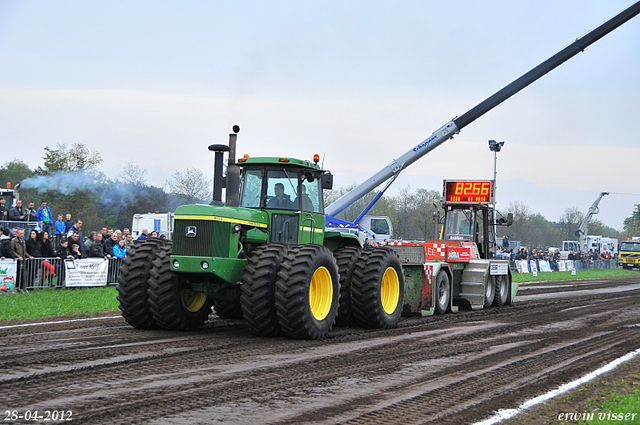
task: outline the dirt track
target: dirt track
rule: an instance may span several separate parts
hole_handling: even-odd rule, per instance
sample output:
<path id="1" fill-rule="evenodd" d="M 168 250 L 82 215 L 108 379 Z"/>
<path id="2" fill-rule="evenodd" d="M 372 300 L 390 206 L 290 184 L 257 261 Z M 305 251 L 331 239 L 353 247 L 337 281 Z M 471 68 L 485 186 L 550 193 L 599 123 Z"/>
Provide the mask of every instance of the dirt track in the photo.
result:
<path id="1" fill-rule="evenodd" d="M 206 328 L 192 333 L 137 330 L 128 326 L 121 317 L 46 325 L 0 328 L 0 364 L 5 365 L 0 376 L 1 412 L 4 424 L 8 411 L 71 411 L 73 422 L 94 424 L 137 423 L 168 424 L 199 423 L 349 423 L 358 424 L 421 423 L 462 424 L 483 420 L 501 408 L 514 408 L 527 399 L 575 379 L 631 351 L 640 348 L 640 278 L 523 284 L 515 303 L 509 307 L 422 318 L 403 318 L 398 328 L 384 332 L 338 327 L 323 342 L 254 337 L 241 321 L 222 321 L 213 315 Z"/>

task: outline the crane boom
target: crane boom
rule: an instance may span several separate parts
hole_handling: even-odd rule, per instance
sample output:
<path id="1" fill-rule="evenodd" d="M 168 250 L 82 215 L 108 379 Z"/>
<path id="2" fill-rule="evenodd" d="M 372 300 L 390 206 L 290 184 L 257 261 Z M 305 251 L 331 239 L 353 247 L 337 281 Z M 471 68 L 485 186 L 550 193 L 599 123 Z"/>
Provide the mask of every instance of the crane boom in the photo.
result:
<path id="1" fill-rule="evenodd" d="M 450 139 L 463 128 L 529 85 L 585 49 L 587 47 L 628 21 L 640 13 L 640 1 L 639 1 L 569 45 L 542 63 L 509 84 L 459 117 L 453 119 L 437 130 L 428 138 L 421 142 L 347 193 L 326 208 L 326 215 L 335 216 L 372 190 L 392 177 L 397 175 L 404 169 L 434 149 Z"/>
<path id="2" fill-rule="evenodd" d="M 588 225 L 592 219 L 594 215 L 599 213 L 599 204 L 604 195 L 609 195 L 609 192 L 601 192 L 589 209 L 582 222 L 575 234 L 579 239 L 581 249 L 584 246 L 585 240 L 588 230 Z"/>

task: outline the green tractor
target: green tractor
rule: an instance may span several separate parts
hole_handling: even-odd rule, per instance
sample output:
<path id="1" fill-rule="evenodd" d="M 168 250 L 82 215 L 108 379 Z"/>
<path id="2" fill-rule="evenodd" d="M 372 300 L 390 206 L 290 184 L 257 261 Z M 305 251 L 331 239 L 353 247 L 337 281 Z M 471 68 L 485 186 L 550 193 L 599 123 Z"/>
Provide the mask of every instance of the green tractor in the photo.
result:
<path id="1" fill-rule="evenodd" d="M 396 326 L 403 308 L 404 278 L 399 258 L 394 251 L 384 248 L 363 249 L 357 235 L 325 230 L 323 190 L 332 189 L 332 174 L 319 168 L 317 154 L 313 162 L 291 158 L 245 157 L 235 161 L 235 133 L 230 138 L 230 148 L 223 145 L 210 146 L 216 153 L 214 184 L 214 202 L 210 205 L 184 205 L 176 209 L 172 242 L 151 238 L 133 247 L 121 266 L 118 289 L 119 308 L 127 322 L 136 328 L 149 329 L 191 330 L 203 326 L 213 307 L 220 318 L 244 318 L 251 331 L 260 336 L 284 335 L 291 338 L 324 339 L 334 325 L 354 325 L 367 328 L 390 328 Z M 222 177 L 222 151 L 230 151 L 226 178 Z M 226 206 L 221 203 L 221 182 L 226 180 Z"/>

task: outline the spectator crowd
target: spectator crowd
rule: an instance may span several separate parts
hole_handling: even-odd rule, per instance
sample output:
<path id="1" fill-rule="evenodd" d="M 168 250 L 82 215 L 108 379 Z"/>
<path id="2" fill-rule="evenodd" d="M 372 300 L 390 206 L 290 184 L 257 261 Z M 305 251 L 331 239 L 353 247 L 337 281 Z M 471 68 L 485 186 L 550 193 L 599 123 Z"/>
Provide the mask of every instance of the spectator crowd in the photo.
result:
<path id="1" fill-rule="evenodd" d="M 617 254 L 612 255 L 608 252 L 601 253 L 599 250 L 579 251 L 571 250 L 568 254 L 566 260 L 573 261 L 576 270 L 594 268 L 605 268 L 610 260 L 617 260 Z M 520 248 L 516 253 L 510 252 L 511 260 L 516 261 L 528 260 L 529 262 L 534 261 L 537 265 L 541 261 L 547 261 L 552 271 L 558 271 L 558 265 L 561 259 L 560 249 L 550 249 L 546 250 L 540 249 L 533 249 L 529 251 L 525 248 Z"/>
<path id="2" fill-rule="evenodd" d="M 36 258 L 76 259 L 89 258 L 126 258 L 127 251 L 135 242 L 129 229 L 108 229 L 105 225 L 98 231 L 92 231 L 84 238 L 82 231 L 83 223 L 81 219 L 72 220 L 71 214 L 67 213 L 65 220 L 61 214 L 57 215 L 57 220 L 53 222 L 53 215 L 45 200 L 41 202 L 40 206 L 36 211 L 34 202 L 29 202 L 27 209 L 23 209 L 22 200 L 16 200 L 14 207 L 9 209 L 5 206 L 6 201 L 5 197 L 0 197 L 0 259 L 13 259 L 20 260 Z M 156 232 L 149 233 L 147 229 L 143 229 L 141 235 L 135 240 L 140 240 L 149 237 L 159 237 Z M 164 234 L 159 238 L 166 238 Z"/>

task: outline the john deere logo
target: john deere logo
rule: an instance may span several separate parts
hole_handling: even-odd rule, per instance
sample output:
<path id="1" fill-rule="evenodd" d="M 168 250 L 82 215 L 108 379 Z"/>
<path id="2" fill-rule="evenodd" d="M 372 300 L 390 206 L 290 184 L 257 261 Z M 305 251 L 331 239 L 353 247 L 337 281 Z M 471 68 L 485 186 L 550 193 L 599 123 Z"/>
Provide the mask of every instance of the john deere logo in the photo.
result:
<path id="1" fill-rule="evenodd" d="M 196 226 L 187 226 L 185 232 L 186 237 L 196 237 L 197 230 Z"/>

